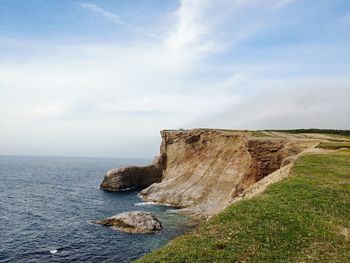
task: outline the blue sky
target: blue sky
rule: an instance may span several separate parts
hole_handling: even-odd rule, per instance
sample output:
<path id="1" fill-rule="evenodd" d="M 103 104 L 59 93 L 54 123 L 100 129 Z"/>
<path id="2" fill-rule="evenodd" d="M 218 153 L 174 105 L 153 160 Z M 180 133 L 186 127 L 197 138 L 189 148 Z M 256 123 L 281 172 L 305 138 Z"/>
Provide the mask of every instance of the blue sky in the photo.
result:
<path id="1" fill-rule="evenodd" d="M 159 130 L 173 128 L 213 127 L 238 129 L 301 128 L 309 127 L 350 129 L 350 2 L 345 0 L 180 0 L 71 1 L 67 0 L 0 0 L 0 154 L 29 154 L 54 155 L 150 157 L 159 150 Z"/>

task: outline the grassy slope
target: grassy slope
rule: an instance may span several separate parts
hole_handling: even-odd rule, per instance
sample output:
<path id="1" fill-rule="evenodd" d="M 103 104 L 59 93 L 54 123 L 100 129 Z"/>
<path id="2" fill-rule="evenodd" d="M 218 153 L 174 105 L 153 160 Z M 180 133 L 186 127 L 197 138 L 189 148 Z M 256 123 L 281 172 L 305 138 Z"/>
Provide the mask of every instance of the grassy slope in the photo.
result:
<path id="1" fill-rule="evenodd" d="M 225 129 L 205 128 L 196 128 L 193 130 L 203 130 L 201 129 L 208 130 L 215 130 L 231 132 L 252 132 L 254 137 L 255 136 L 260 137 L 258 136 L 265 137 L 269 135 L 264 134 L 265 130 L 267 132 L 280 132 L 296 134 L 301 134 L 299 133 L 306 134 L 304 133 L 322 134 L 331 135 L 339 137 L 343 136 L 345 138 L 350 138 L 350 130 L 344 130 L 324 129 L 315 129 L 317 128 L 309 129 L 295 129 L 275 130 L 271 129 L 261 130 L 241 130 Z M 163 130 L 166 131 L 180 131 L 178 130 Z M 179 129 L 181 130 L 188 131 L 188 129 Z"/>
<path id="2" fill-rule="evenodd" d="M 330 149 L 332 150 L 344 148 L 345 149 L 350 149 L 350 142 L 322 142 L 316 147 L 319 148 L 326 149 Z"/>
<path id="3" fill-rule="evenodd" d="M 343 152 L 324 155 L 305 155 L 298 160 L 292 170 L 293 176 L 269 187 L 265 193 L 254 199 L 242 201 L 231 206 L 210 220 L 201 224 L 194 232 L 177 238 L 161 249 L 145 256 L 138 262 L 342 262 L 350 262 L 350 151 L 341 151 Z"/>
<path id="4" fill-rule="evenodd" d="M 349 137 L 350 135 L 350 130 L 343 130 L 325 129 L 291 129 L 289 130 L 265 130 L 267 131 L 271 131 L 284 132 L 297 134 L 302 133 L 307 133 L 322 134 L 335 135 L 339 136 L 344 136 Z"/>

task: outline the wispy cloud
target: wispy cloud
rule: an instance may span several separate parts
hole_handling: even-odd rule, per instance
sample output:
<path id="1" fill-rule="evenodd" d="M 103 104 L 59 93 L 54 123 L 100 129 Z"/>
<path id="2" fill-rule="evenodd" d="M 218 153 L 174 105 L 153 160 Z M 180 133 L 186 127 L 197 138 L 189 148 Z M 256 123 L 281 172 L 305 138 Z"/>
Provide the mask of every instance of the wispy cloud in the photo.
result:
<path id="1" fill-rule="evenodd" d="M 94 4 L 88 3 L 81 3 L 81 5 L 82 7 L 93 11 L 99 14 L 108 18 L 114 22 L 120 25 L 124 26 L 131 27 L 131 25 L 123 20 L 117 15 L 109 12 L 101 8 Z"/>
<path id="2" fill-rule="evenodd" d="M 81 6 L 105 17 L 109 19 L 115 23 L 125 27 L 149 37 L 157 39 L 162 39 L 157 35 L 152 33 L 145 30 L 141 27 L 136 26 L 127 22 L 121 18 L 117 15 L 106 10 L 94 4 L 90 3 L 81 3 Z"/>
<path id="3" fill-rule="evenodd" d="M 187 53 L 203 53 L 201 54 L 223 52 L 231 47 L 238 42 L 250 37 L 257 31 L 263 27 L 263 23 L 255 23 L 259 17 L 253 17 L 257 14 L 254 11 L 255 8 L 270 10 L 282 8 L 297 0 L 229 0 L 219 0 L 215 1 L 207 0 L 180 0 L 180 6 L 172 13 L 173 21 L 163 33 L 163 35 L 153 33 L 146 29 L 128 22 L 123 19 L 118 15 L 108 11 L 92 3 L 81 3 L 81 6 L 109 19 L 115 23 L 128 28 L 143 35 L 165 42 L 166 45 L 172 49 Z M 252 11 L 252 20 L 246 19 L 247 15 Z M 243 17 L 242 12 L 245 12 Z"/>
<path id="4" fill-rule="evenodd" d="M 172 48 L 176 49 L 187 50 L 191 52 L 208 53 L 213 53 L 225 51 L 233 45 L 242 40 L 248 38 L 261 28 L 263 23 L 257 23 L 258 18 L 263 21 L 262 17 L 253 10 L 257 8 L 266 10 L 280 8 L 290 5 L 294 0 L 249 0 L 230 0 L 232 1 L 222 0 L 213 1 L 205 0 L 181 0 L 179 8 L 174 13 L 174 17 L 176 21 L 166 40 L 167 44 Z M 252 19 L 248 19 L 251 15 Z"/>

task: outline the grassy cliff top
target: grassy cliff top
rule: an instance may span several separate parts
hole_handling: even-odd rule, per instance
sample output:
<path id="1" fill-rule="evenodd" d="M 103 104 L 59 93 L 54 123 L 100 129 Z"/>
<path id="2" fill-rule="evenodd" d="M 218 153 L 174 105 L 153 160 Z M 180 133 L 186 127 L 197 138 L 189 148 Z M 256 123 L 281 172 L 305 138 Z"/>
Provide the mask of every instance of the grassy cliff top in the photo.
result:
<path id="1" fill-rule="evenodd" d="M 314 128 L 308 129 L 294 129 L 276 130 L 272 129 L 256 130 L 237 130 L 225 129 L 205 128 L 196 128 L 192 129 L 188 129 L 168 130 L 163 130 L 166 131 L 170 131 L 168 132 L 175 131 L 180 131 L 201 130 L 214 130 L 218 131 L 235 132 L 248 132 L 252 133 L 253 136 L 262 137 L 268 136 L 274 133 L 278 133 L 299 134 L 320 134 L 337 136 L 350 138 L 350 130 L 325 129 L 318 129 Z"/>

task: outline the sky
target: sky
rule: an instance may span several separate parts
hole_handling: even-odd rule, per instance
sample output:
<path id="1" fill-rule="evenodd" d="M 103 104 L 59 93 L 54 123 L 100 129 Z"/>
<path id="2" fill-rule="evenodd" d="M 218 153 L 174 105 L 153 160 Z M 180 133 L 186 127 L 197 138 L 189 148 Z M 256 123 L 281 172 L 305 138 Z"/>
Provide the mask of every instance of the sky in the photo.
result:
<path id="1" fill-rule="evenodd" d="M 0 0 L 0 154 L 21 155 L 40 155 L 150 158 L 159 151 L 160 130 L 203 127 L 233 129 L 268 129 L 317 128 L 350 129 L 350 0 L 114 0 L 82 1 L 72 0 Z"/>

